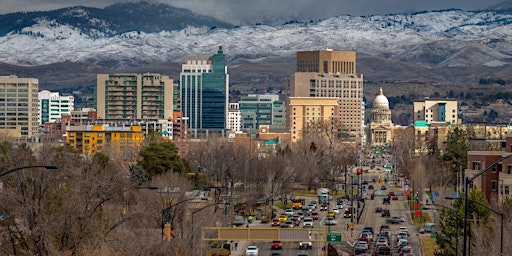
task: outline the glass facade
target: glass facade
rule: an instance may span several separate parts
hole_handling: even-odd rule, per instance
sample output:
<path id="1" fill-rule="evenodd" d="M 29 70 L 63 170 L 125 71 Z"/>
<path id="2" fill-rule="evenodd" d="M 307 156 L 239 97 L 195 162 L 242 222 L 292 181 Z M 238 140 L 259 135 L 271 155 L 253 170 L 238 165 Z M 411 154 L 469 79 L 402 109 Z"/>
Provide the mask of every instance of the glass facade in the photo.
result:
<path id="1" fill-rule="evenodd" d="M 206 61 L 202 64 L 197 64 L 198 67 L 189 69 L 188 66 L 194 66 L 194 64 L 186 63 L 181 75 L 181 102 L 183 115 L 188 118 L 188 125 L 189 129 L 226 129 L 226 124 L 228 99 L 227 76 L 225 62 L 225 56 L 220 48 L 218 52 L 206 60 L 198 60 L 201 61 Z M 203 67 L 211 64 L 210 68 Z"/>

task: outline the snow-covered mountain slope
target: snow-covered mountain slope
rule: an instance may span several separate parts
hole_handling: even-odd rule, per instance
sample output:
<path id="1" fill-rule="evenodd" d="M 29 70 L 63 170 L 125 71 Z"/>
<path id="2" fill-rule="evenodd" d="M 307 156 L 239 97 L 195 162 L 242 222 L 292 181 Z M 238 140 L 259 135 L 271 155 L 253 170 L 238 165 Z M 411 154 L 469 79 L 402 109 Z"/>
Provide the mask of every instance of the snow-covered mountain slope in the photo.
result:
<path id="1" fill-rule="evenodd" d="M 293 22 L 278 26 L 259 25 L 255 26 L 244 26 L 228 29 L 200 27 L 190 27 L 175 31 L 162 31 L 158 33 L 130 32 L 107 36 L 99 31 L 93 36 L 63 22 L 43 18 L 36 20 L 35 24 L 17 31 L 11 32 L 0 38 L 0 62 L 18 65 L 40 65 L 63 62 L 86 62 L 115 61 L 118 66 L 136 66 L 142 63 L 163 62 L 182 62 L 185 56 L 199 54 L 213 54 L 219 46 L 223 46 L 224 52 L 233 64 L 238 59 L 252 59 L 282 56 L 293 56 L 296 51 L 329 48 L 340 50 L 353 50 L 373 56 L 420 63 L 430 66 L 438 66 L 506 65 L 512 61 L 512 15 L 500 14 L 490 11 L 469 12 L 458 10 L 447 10 L 413 14 L 377 15 L 365 17 L 342 16 L 309 23 Z"/>

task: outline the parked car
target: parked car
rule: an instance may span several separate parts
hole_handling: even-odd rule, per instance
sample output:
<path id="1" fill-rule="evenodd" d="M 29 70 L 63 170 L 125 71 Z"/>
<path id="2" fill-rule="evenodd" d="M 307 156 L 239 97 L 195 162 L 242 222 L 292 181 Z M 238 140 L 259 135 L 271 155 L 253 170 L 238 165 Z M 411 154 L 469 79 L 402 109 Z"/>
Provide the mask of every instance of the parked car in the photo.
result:
<path id="1" fill-rule="evenodd" d="M 272 241 L 271 244 L 271 250 L 281 250 L 283 249 L 283 245 L 281 241 Z"/>
<path id="2" fill-rule="evenodd" d="M 248 256 L 258 256 L 259 250 L 256 246 L 252 245 L 253 246 L 248 246 L 245 251 L 245 255 Z"/>

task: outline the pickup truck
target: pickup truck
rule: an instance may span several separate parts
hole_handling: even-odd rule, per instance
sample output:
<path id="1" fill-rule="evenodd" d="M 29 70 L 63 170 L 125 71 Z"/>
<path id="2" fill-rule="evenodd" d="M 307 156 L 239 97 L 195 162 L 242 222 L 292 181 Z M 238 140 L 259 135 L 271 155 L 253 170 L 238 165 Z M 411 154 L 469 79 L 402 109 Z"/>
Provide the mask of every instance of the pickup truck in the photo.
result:
<path id="1" fill-rule="evenodd" d="M 312 243 L 308 241 L 303 241 L 299 242 L 299 249 L 312 249 Z"/>

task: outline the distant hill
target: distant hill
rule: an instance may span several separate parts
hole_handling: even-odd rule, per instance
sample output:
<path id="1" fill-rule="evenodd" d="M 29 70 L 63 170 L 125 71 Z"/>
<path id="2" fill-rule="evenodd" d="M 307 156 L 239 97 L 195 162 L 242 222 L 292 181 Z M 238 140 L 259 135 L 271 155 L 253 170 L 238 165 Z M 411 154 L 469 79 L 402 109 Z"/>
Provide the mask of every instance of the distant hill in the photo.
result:
<path id="1" fill-rule="evenodd" d="M 49 11 L 29 12 L 22 12 L 0 15 L 0 36 L 4 36 L 11 32 L 21 32 L 26 28 L 35 25 L 42 20 L 56 21 L 56 24 L 65 25 L 75 28 L 84 34 L 94 38 L 113 36 L 134 31 L 148 33 L 157 33 L 163 31 L 169 31 L 180 30 L 190 26 L 194 27 L 223 28 L 232 28 L 233 25 L 213 18 L 194 13 L 189 10 L 175 7 L 165 4 L 147 1 L 139 1 L 135 2 L 128 2 L 118 3 L 105 7 L 104 9 L 80 6 L 66 8 Z"/>

